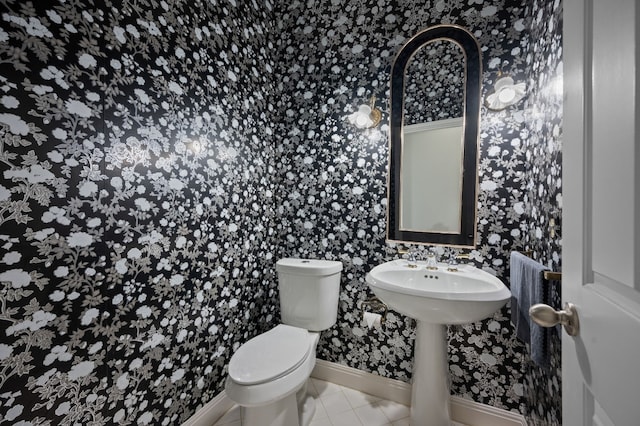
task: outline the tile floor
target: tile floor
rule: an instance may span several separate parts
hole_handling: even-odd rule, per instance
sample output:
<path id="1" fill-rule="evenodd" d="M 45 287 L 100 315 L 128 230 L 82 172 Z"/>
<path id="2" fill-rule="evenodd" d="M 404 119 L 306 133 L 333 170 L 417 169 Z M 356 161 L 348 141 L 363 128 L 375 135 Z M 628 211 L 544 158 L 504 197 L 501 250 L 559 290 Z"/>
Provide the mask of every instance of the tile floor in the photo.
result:
<path id="1" fill-rule="evenodd" d="M 362 392 L 318 379 L 311 378 L 307 390 L 316 397 L 316 412 L 310 426 L 409 426 L 409 407 L 392 401 L 388 401 Z M 217 422 L 215 426 L 240 426 L 240 412 L 239 407 L 235 406 Z M 465 426 L 454 422 L 451 426 Z"/>

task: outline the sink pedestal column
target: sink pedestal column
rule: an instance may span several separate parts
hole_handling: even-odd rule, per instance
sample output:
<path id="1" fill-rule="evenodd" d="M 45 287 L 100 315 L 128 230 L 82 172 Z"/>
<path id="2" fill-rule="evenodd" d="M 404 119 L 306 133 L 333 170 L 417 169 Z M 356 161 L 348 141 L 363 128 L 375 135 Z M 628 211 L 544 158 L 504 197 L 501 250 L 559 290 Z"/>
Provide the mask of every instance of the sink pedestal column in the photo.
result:
<path id="1" fill-rule="evenodd" d="M 417 321 L 412 380 L 411 416 L 410 421 L 411 426 L 451 426 L 449 403 L 450 396 L 447 351 L 447 325 L 435 324 L 422 321 Z"/>

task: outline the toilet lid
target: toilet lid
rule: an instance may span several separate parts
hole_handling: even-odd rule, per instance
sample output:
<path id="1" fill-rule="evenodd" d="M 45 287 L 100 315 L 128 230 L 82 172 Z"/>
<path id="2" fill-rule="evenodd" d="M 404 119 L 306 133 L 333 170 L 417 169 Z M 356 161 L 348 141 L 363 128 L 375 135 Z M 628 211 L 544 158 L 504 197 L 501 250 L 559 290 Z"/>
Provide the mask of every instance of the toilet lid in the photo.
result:
<path id="1" fill-rule="evenodd" d="M 307 330 L 296 327 L 280 324 L 269 331 L 255 337 L 244 343 L 232 357 L 229 364 L 229 375 L 236 383 L 244 385 L 259 384 L 279 377 L 296 368 L 306 359 L 311 346 Z"/>

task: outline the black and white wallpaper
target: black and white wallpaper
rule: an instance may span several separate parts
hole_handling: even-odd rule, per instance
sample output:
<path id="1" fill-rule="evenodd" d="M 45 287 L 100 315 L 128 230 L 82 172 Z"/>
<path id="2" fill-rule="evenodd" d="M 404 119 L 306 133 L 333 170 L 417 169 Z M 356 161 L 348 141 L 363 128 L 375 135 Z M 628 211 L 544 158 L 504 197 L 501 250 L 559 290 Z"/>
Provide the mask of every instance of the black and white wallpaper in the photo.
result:
<path id="1" fill-rule="evenodd" d="M 531 54 L 527 58 L 527 83 L 529 96 L 525 104 L 527 121 L 531 129 L 526 142 L 526 192 L 524 196 L 527 220 L 522 230 L 525 235 L 527 249 L 531 250 L 535 258 L 552 270 L 561 271 L 561 249 L 562 225 L 561 221 L 562 197 L 561 175 L 562 149 L 562 5 L 560 0 L 547 2 L 538 0 L 531 3 L 527 13 L 532 17 L 530 33 L 532 42 Z M 547 370 L 539 368 L 526 356 L 524 382 L 527 405 L 526 414 L 530 425 L 562 425 L 561 374 L 561 346 L 560 335 L 552 328 L 550 350 L 551 367 Z M 558 310 L 561 306 L 561 282 L 551 282 L 551 304 Z"/>
<path id="2" fill-rule="evenodd" d="M 344 267 L 337 325 L 322 334 L 318 357 L 407 382 L 411 378 L 414 321 L 391 312 L 382 331 L 369 331 L 361 321 L 360 301 L 371 295 L 363 279 L 372 266 L 397 257 L 396 248 L 385 243 L 386 213 L 388 78 L 394 55 L 408 38 L 427 26 L 448 22 L 466 27 L 478 38 L 483 54 L 485 94 L 503 69 L 535 89 L 527 100 L 501 113 L 482 111 L 477 249 L 470 252 L 474 263 L 506 280 L 510 250 L 530 248 L 544 261 L 560 266 L 559 239 L 546 239 L 549 217 L 559 224 L 561 99 L 546 89 L 561 74 L 560 3 L 521 0 L 417 1 L 288 2 L 219 0 L 32 1 L 0 0 L 0 330 L 0 419 L 17 424 L 179 424 L 223 389 L 226 366 L 233 351 L 243 342 L 280 321 L 273 264 L 282 255 L 342 260 Z M 520 412 L 549 424 L 560 418 L 558 363 L 547 373 L 530 367 L 526 347 L 514 339 L 507 306 L 488 321 L 449 328 L 452 393 L 483 403 Z M 384 117 L 380 127 L 363 131 L 352 128 L 344 118 L 374 94 Z M 441 259 L 456 250 L 437 247 Z M 545 397 L 542 385 L 554 388 L 554 397 Z"/>
<path id="3" fill-rule="evenodd" d="M 0 242 L 0 419 L 2 424 L 164 424 L 180 424 L 223 389 L 227 362 L 238 345 L 278 320 L 277 291 L 272 273 L 276 246 L 273 202 L 275 62 L 273 11 L 270 3 L 220 2 L 175 0 L 27 2 L 1 1 L 0 24 Z"/>
<path id="4" fill-rule="evenodd" d="M 501 72 L 510 74 L 519 82 L 534 78 L 530 61 L 545 62 L 545 55 L 558 56 L 559 45 L 541 52 L 528 33 L 535 12 L 528 2 L 495 0 L 471 2 L 407 1 L 378 4 L 374 2 L 326 3 L 291 2 L 284 10 L 281 39 L 284 54 L 279 108 L 285 112 L 278 134 L 281 138 L 277 168 L 280 172 L 279 224 L 280 238 L 288 255 L 341 259 L 345 265 L 338 324 L 320 338 L 319 357 L 384 376 L 408 380 L 411 376 L 414 329 L 413 320 L 391 313 L 382 331 L 369 331 L 360 319 L 360 302 L 371 295 L 363 278 L 377 264 L 398 257 L 396 249 L 385 243 L 387 158 L 388 80 L 393 58 L 404 42 L 425 27 L 442 23 L 458 24 L 472 31 L 482 48 L 484 73 L 483 95 L 488 93 Z M 530 179 L 545 192 L 548 185 L 544 172 L 534 175 L 528 173 L 533 144 L 549 136 L 530 122 L 525 101 L 497 114 L 483 109 L 481 116 L 478 230 L 478 247 L 470 253 L 474 263 L 508 281 L 508 258 L 511 250 L 521 250 L 531 243 L 526 202 L 547 205 L 548 197 L 527 198 Z M 449 328 L 449 358 L 453 393 L 483 403 L 527 414 L 538 407 L 549 408 L 529 388 L 533 380 L 526 347 L 514 338 L 508 306 L 486 321 Z M 374 94 L 384 111 L 381 128 L 362 131 L 350 127 L 343 118 Z M 557 122 L 559 110 L 546 100 L 539 106 Z M 437 247 L 443 261 L 455 250 Z M 546 156 L 539 164 L 558 159 Z M 540 91 L 540 102 L 549 96 Z M 559 170 L 559 163 L 545 166 Z"/>
<path id="5" fill-rule="evenodd" d="M 461 46 L 450 41 L 440 40 L 434 40 L 418 50 L 408 63 L 405 73 L 404 102 L 403 109 L 405 125 L 409 125 L 453 118 L 463 117 L 464 113 L 465 81 L 465 56 Z"/>

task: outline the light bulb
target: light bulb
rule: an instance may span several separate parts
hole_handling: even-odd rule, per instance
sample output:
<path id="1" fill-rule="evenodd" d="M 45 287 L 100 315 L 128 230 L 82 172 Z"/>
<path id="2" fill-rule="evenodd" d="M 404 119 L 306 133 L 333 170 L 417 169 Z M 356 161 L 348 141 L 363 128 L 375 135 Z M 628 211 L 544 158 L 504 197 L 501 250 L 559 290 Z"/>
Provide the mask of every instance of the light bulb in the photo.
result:
<path id="1" fill-rule="evenodd" d="M 362 115 L 368 116 L 370 115 L 372 111 L 371 107 L 365 104 L 363 104 L 359 106 L 359 108 L 358 113 Z"/>
<path id="2" fill-rule="evenodd" d="M 369 127 L 372 123 L 371 119 L 366 115 L 362 113 L 359 113 L 356 119 L 355 124 L 358 128 L 364 128 Z"/>
<path id="3" fill-rule="evenodd" d="M 498 99 L 503 103 L 507 104 L 513 101 L 516 95 L 515 90 L 511 87 L 503 87 L 498 94 Z"/>

